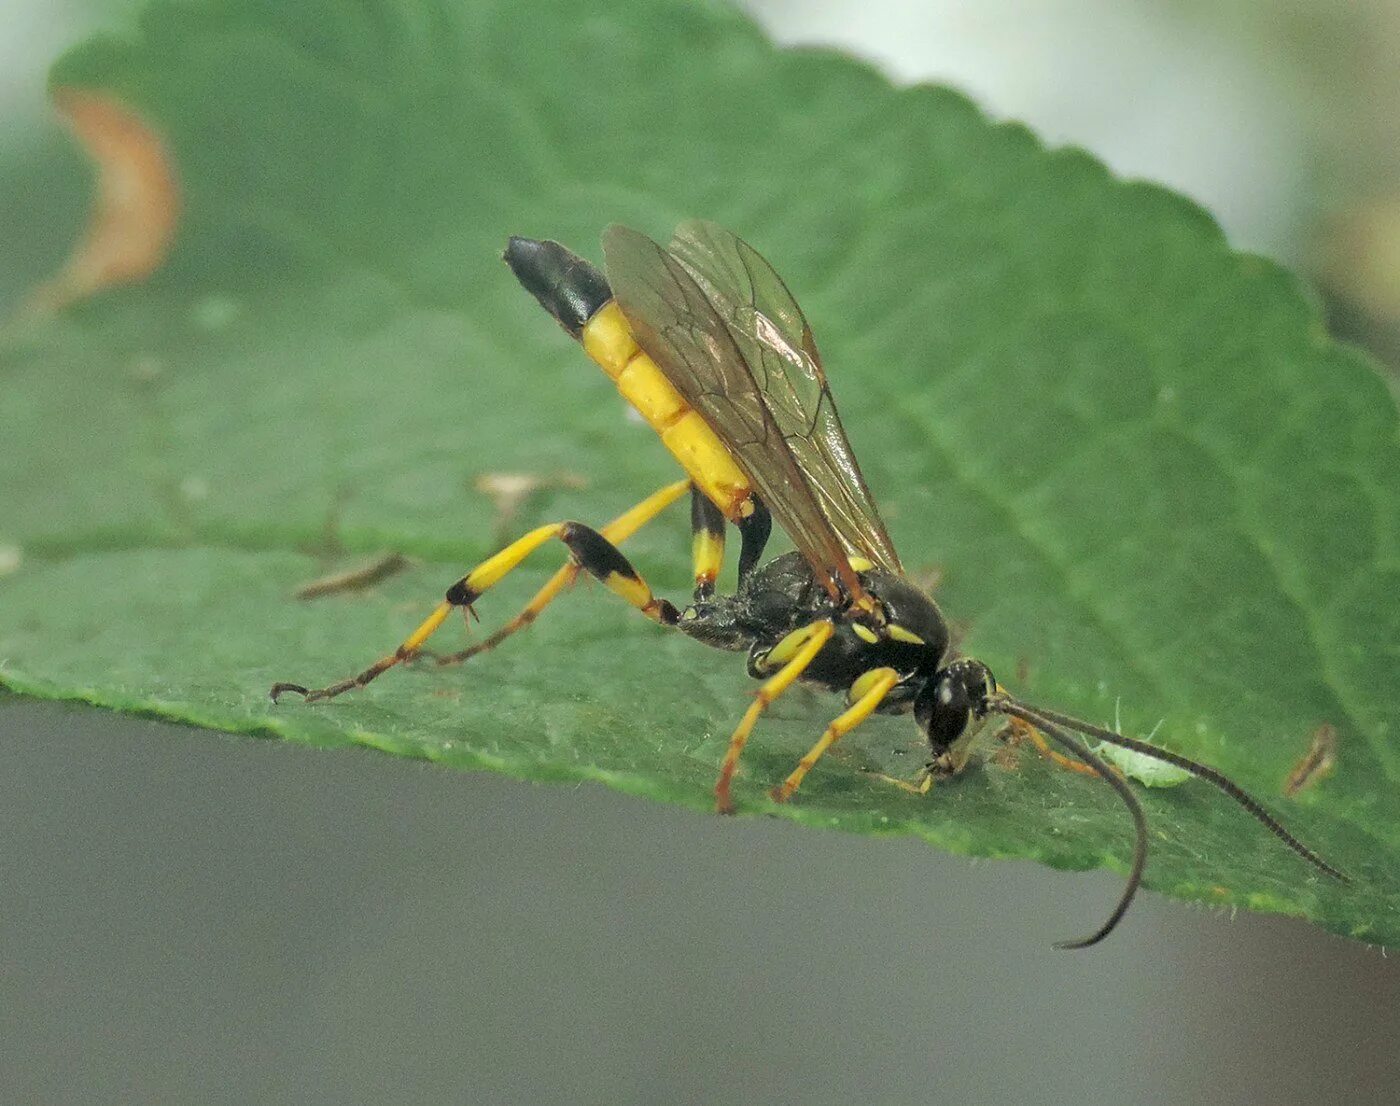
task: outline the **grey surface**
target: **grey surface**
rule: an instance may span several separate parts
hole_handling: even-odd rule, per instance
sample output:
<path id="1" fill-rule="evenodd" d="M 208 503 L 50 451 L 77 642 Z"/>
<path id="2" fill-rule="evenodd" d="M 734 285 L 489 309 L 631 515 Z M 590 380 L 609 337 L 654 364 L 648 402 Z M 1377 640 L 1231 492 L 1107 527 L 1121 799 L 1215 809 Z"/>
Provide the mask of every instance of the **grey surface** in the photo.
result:
<path id="1" fill-rule="evenodd" d="M 967 863 L 911 841 L 873 841 L 763 820 L 704 817 L 587 787 L 540 787 L 354 751 L 323 752 L 49 704 L 0 699 L 0 887 L 0 1102 L 955 1103 L 1395 1102 L 1400 1066 L 1400 971 L 1395 960 L 1283 919 L 1223 916 L 1146 896 L 1111 941 L 1089 953 L 1054 952 L 1049 943 L 1097 923 L 1119 889 L 1116 876 L 1056 873 L 1025 863 Z"/>

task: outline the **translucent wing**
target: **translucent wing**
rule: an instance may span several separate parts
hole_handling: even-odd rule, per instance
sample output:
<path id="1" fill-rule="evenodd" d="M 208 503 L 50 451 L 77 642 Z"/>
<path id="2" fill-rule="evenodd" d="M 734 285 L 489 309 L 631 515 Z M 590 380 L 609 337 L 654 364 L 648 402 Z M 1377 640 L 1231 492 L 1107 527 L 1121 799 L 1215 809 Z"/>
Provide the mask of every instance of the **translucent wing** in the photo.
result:
<path id="1" fill-rule="evenodd" d="M 767 403 L 729 327 L 683 264 L 649 237 L 617 224 L 604 230 L 603 243 L 608 280 L 639 344 L 733 453 L 770 510 L 833 594 L 838 579 L 850 597 L 865 594 L 849 563 L 849 552 L 828 522 L 810 483 Z"/>
<path id="2" fill-rule="evenodd" d="M 678 227 L 667 249 L 694 278 L 734 339 L 755 379 L 761 395 L 796 462 L 805 475 L 830 526 L 848 552 L 860 554 L 889 571 L 900 572 L 899 561 L 840 422 L 809 325 L 782 279 L 759 253 L 733 233 L 713 223 L 691 219 Z"/>

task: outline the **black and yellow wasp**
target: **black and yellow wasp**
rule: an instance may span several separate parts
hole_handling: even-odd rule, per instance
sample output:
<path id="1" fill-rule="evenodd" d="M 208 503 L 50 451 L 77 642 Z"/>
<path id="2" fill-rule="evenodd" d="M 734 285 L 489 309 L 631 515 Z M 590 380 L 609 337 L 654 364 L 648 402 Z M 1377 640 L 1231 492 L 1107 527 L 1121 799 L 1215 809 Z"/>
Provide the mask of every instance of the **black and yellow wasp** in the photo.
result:
<path id="1" fill-rule="evenodd" d="M 1020 729 L 1058 759 L 1113 786 L 1133 816 L 1138 837 L 1130 877 L 1116 908 L 1098 931 L 1066 947 L 1088 946 L 1107 936 L 1129 906 L 1146 860 L 1144 812 L 1127 783 L 1070 730 L 1176 765 L 1219 787 L 1310 863 L 1335 878 L 1345 878 L 1283 828 L 1260 804 L 1215 770 L 1174 753 L 1012 698 L 982 662 L 954 654 L 947 625 L 935 601 L 907 579 L 843 430 L 808 323 L 782 279 L 751 245 L 711 222 L 681 223 L 667 247 L 630 228 L 614 224 L 602 234 L 607 276 L 556 242 L 511 237 L 504 258 L 521 283 L 603 369 L 685 469 L 688 478 L 664 487 L 600 530 L 573 521 L 540 526 L 454 582 L 441 605 L 396 650 L 357 676 L 317 690 L 279 682 L 271 697 L 291 691 L 315 701 L 364 685 L 389 668 L 416 655 L 454 609 L 466 610 L 537 547 L 558 539 L 572 557 L 513 620 L 474 647 L 437 660 L 460 662 L 527 626 L 583 569 L 648 617 L 709 646 L 747 653 L 749 673 L 764 682 L 731 737 L 714 790 L 717 810 L 732 811 L 731 782 L 744 745 L 763 710 L 800 679 L 846 694 L 847 705 L 770 796 L 786 802 L 826 751 L 875 712 L 911 713 L 929 741 L 930 758 L 921 779 L 904 787 L 925 792 L 934 778 L 958 773 L 993 718 Z M 687 492 L 691 498 L 695 590 L 684 610 L 655 595 L 617 546 Z M 737 591 L 717 595 L 714 585 L 724 556 L 726 521 L 740 533 Z M 797 549 L 759 565 L 775 518 Z"/>

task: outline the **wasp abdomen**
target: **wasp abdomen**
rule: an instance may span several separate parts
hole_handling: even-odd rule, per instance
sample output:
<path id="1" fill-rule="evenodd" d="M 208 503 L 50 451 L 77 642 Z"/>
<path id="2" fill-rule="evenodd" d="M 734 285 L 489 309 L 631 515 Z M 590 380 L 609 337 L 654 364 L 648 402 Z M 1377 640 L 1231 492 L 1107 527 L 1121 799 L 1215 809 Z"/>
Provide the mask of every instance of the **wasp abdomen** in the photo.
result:
<path id="1" fill-rule="evenodd" d="M 519 281 L 582 346 L 614 382 L 622 395 L 652 427 L 701 490 L 731 522 L 739 523 L 754 515 L 752 484 L 710 425 L 683 398 L 669 378 L 638 345 L 623 311 L 613 298 L 608 280 L 600 271 L 558 243 L 512 236 L 503 257 Z"/>

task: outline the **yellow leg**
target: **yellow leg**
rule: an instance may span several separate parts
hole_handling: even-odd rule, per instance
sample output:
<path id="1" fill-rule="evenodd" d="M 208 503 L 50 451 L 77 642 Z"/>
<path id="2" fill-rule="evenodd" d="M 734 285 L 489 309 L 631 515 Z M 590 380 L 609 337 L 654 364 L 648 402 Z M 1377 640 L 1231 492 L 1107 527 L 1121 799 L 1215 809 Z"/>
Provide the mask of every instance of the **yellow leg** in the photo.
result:
<path id="1" fill-rule="evenodd" d="M 911 782 L 880 773 L 875 773 L 874 778 L 893 785 L 902 790 L 915 795 L 926 795 L 932 788 L 934 777 L 932 771 L 926 770 L 921 773 L 916 782 Z"/>
<path id="2" fill-rule="evenodd" d="M 386 670 L 415 655 L 456 606 L 469 609 L 476 600 L 522 562 L 532 552 L 554 539 L 565 543 L 578 566 L 588 570 L 608 587 L 650 618 L 664 624 L 674 624 L 679 614 L 670 603 L 654 596 L 648 586 L 606 536 L 578 523 L 567 522 L 540 526 L 485 561 L 448 588 L 445 600 L 395 651 L 355 676 L 324 688 L 310 689 L 295 683 L 276 683 L 270 693 L 274 701 L 287 692 L 299 693 L 308 701 L 330 698 L 357 687 L 363 687 Z M 637 521 L 636 513 L 671 494 L 652 514 L 683 494 L 690 484 L 685 480 L 656 493 L 622 518 L 633 530 L 647 519 Z"/>
<path id="3" fill-rule="evenodd" d="M 453 604 L 445 601 L 438 605 L 428 617 L 394 652 L 377 661 L 358 675 L 320 689 L 310 689 L 294 683 L 279 682 L 274 684 L 269 694 L 275 703 L 283 693 L 291 692 L 302 695 L 308 702 L 333 697 L 353 688 L 362 687 L 390 668 L 412 657 L 453 611 Z"/>
<path id="4" fill-rule="evenodd" d="M 1006 719 L 1010 743 L 1014 744 L 1029 739 L 1040 753 L 1058 766 L 1082 774 L 1096 776 L 1096 772 L 1087 765 L 1061 753 L 1052 747 L 1034 726 L 1014 716 L 1010 716 Z M 912 794 L 925 795 L 931 790 L 935 778 L 932 771 L 926 769 L 915 782 L 910 782 L 879 773 L 874 774 L 877 778 Z M 1121 772 L 1110 765 L 1113 771 L 1121 777 Z"/>
<path id="5" fill-rule="evenodd" d="M 694 594 L 697 602 L 713 595 L 716 581 L 723 564 L 725 548 L 725 517 L 712 502 L 697 489 L 692 491 L 692 558 L 694 569 L 695 589 Z"/>
<path id="6" fill-rule="evenodd" d="M 732 735 L 715 788 L 716 810 L 721 813 L 732 813 L 733 809 L 730 793 L 732 776 L 747 739 L 762 712 L 794 682 L 810 664 L 834 633 L 834 625 L 829 621 L 821 621 L 794 631 L 773 649 L 770 655 L 779 654 L 785 661 L 781 669 L 760 686 L 755 698 Z"/>
<path id="7" fill-rule="evenodd" d="M 1097 772 L 1087 764 L 1066 755 L 1053 748 L 1035 726 L 1015 716 L 1008 716 L 1007 720 L 1014 739 L 1029 738 L 1041 754 L 1059 767 L 1089 776 L 1097 776 Z"/>
<path id="8" fill-rule="evenodd" d="M 476 655 L 494 648 L 507 638 L 531 625 L 549 604 L 572 585 L 581 570 L 579 563 L 571 561 L 558 570 L 516 616 L 485 638 L 463 650 L 434 658 L 438 665 L 460 664 Z M 615 519 L 601 530 L 602 535 L 614 544 L 620 544 L 652 520 L 691 488 L 689 480 L 682 480 L 661 489 Z"/>
<path id="9" fill-rule="evenodd" d="M 885 697 L 898 683 L 899 677 L 895 669 L 884 668 L 865 673 L 855 687 L 859 695 L 853 704 L 827 727 L 820 739 L 801 760 L 784 782 L 769 793 L 776 802 L 786 802 L 800 785 L 805 776 L 823 755 L 839 740 L 862 723 L 874 712 Z"/>

